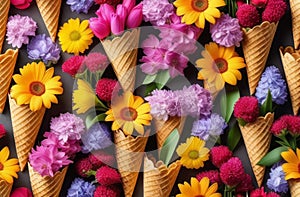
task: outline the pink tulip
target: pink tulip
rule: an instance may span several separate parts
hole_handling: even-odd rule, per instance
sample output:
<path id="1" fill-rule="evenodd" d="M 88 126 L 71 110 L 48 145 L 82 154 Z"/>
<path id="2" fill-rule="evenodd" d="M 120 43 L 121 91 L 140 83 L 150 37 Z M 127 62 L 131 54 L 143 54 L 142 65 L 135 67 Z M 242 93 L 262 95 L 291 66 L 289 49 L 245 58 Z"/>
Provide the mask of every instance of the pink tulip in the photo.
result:
<path id="1" fill-rule="evenodd" d="M 122 6 L 123 5 L 127 10 L 129 14 L 135 5 L 136 3 L 136 0 L 123 0 Z"/>
<path id="2" fill-rule="evenodd" d="M 21 188 L 17 188 L 11 193 L 10 197 L 32 197 L 32 193 L 28 188 L 24 187 L 19 187 Z"/>
<path id="3" fill-rule="evenodd" d="M 127 18 L 128 13 L 127 10 L 123 5 L 120 4 L 117 6 L 116 13 L 119 17 L 121 25 L 124 26 L 125 26 L 125 25 Z"/>
<path id="4" fill-rule="evenodd" d="M 102 4 L 104 5 L 101 5 L 99 9 L 98 9 L 96 13 L 99 18 L 103 18 L 106 21 L 110 23 L 111 21 L 110 22 L 111 18 L 111 14 L 114 13 L 115 13 L 115 9 L 112 5 L 106 4 Z"/>
<path id="5" fill-rule="evenodd" d="M 25 9 L 29 7 L 31 2 L 33 1 L 31 0 L 11 0 L 11 4 L 15 6 L 16 8 L 21 9 Z"/>
<path id="6" fill-rule="evenodd" d="M 127 19 L 127 23 L 126 24 L 127 28 L 135 28 L 139 26 L 142 22 L 143 17 L 142 10 L 142 5 L 141 3 L 139 4 L 133 8 L 131 12 L 129 14 Z"/>
<path id="7" fill-rule="evenodd" d="M 111 30 L 112 34 L 116 35 L 120 35 L 124 30 L 124 25 L 121 23 L 120 18 L 117 14 L 112 14 L 111 17 Z"/>
<path id="8" fill-rule="evenodd" d="M 103 39 L 107 37 L 108 35 L 109 37 L 110 31 L 110 23 L 108 23 L 104 20 L 102 20 L 99 18 L 90 18 L 89 22 L 89 26 L 93 32 L 99 39 Z"/>

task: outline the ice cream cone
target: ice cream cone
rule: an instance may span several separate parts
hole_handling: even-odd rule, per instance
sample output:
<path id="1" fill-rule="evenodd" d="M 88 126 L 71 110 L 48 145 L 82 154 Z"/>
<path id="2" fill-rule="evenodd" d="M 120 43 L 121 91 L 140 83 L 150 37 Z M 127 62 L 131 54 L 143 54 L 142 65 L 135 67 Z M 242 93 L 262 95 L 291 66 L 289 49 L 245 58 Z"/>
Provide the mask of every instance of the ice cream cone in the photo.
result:
<path id="1" fill-rule="evenodd" d="M 8 92 L 15 66 L 18 54 L 18 49 L 14 50 L 10 49 L 8 49 L 4 54 L 0 55 L 0 113 L 2 113 L 4 109 L 7 97 Z"/>
<path id="2" fill-rule="evenodd" d="M 300 1 L 298 0 L 290 0 L 290 4 L 292 20 L 292 26 L 293 34 L 294 46 L 297 50 L 299 48 L 300 40 Z"/>
<path id="3" fill-rule="evenodd" d="M 23 171 L 27 163 L 30 150 L 33 148 L 35 141 L 41 125 L 45 111 L 45 108 L 43 107 L 38 111 L 34 112 L 30 110 L 29 105 L 23 105 L 21 106 L 17 105 L 16 101 L 9 96 L 9 100 L 11 116 L 13 131 L 16 149 L 17 154 L 21 171 Z"/>
<path id="4" fill-rule="evenodd" d="M 8 18 L 8 16 L 10 5 L 10 0 L 1 0 L 0 5 L 0 55 L 1 53 L 3 44 L 5 36 L 6 30 L 6 26 Z"/>
<path id="5" fill-rule="evenodd" d="M 134 191 L 137 180 L 142 162 L 145 148 L 148 138 L 149 132 L 146 133 L 145 136 L 141 136 L 135 137 L 131 136 L 127 136 L 120 130 L 114 132 L 114 136 L 116 147 L 116 157 L 119 171 L 122 179 L 122 183 L 125 195 L 125 197 L 131 197 Z"/>
<path id="6" fill-rule="evenodd" d="M 36 0 L 37 5 L 44 22 L 51 38 L 55 43 L 58 27 L 60 11 L 62 0 Z"/>
<path id="7" fill-rule="evenodd" d="M 288 180 L 288 182 L 290 190 L 291 197 L 299 197 L 300 195 L 300 179 L 292 179 Z"/>
<path id="8" fill-rule="evenodd" d="M 247 151 L 251 164 L 258 186 L 259 188 L 262 184 L 263 180 L 265 171 L 265 167 L 256 164 L 268 153 L 271 141 L 272 136 L 270 130 L 270 126 L 271 128 L 274 118 L 274 114 L 272 113 L 268 113 L 263 117 L 259 117 L 256 121 L 252 123 L 248 123 L 244 126 L 240 126 L 241 131 Z"/>
<path id="9" fill-rule="evenodd" d="M 280 49 L 280 54 L 285 74 L 287 82 L 289 89 L 291 100 L 294 115 L 297 115 L 299 111 L 300 107 L 300 58 L 297 60 L 291 53 L 287 52 L 283 53 L 283 48 Z"/>
<path id="10" fill-rule="evenodd" d="M 54 176 L 53 177 L 47 176 L 42 176 L 38 173 L 34 171 L 34 170 L 28 162 L 28 164 L 29 174 L 31 186 L 33 194 L 34 197 L 59 197 L 59 196 L 64 180 L 68 167 L 69 166 L 64 167 L 61 171 L 56 172 Z"/>
<path id="11" fill-rule="evenodd" d="M 138 47 L 140 34 L 140 29 L 136 28 L 125 32 L 122 36 L 113 38 L 112 40 L 107 39 L 101 41 L 104 49 L 109 59 L 112 64 L 114 71 L 118 79 L 120 84 L 124 91 L 129 91 L 133 92 L 135 83 L 136 67 Z"/>
<path id="12" fill-rule="evenodd" d="M 251 96 L 254 93 L 260 79 L 266 63 L 268 56 L 272 43 L 277 27 L 278 23 L 270 23 L 265 21 L 260 25 L 258 25 L 253 28 L 249 30 L 243 29 L 244 34 L 244 38 L 242 44 L 244 55 L 246 63 L 246 67 L 248 78 L 250 92 Z"/>
<path id="13" fill-rule="evenodd" d="M 13 184 L 10 184 L 4 180 L 0 180 L 0 196 L 3 197 L 10 197 L 10 193 L 12 189 Z"/>
<path id="14" fill-rule="evenodd" d="M 144 197 L 165 197 L 170 196 L 173 186 L 176 180 L 181 167 L 181 164 L 179 160 L 170 164 L 168 168 L 162 161 L 158 161 L 154 166 L 154 163 L 146 157 L 144 159 Z"/>

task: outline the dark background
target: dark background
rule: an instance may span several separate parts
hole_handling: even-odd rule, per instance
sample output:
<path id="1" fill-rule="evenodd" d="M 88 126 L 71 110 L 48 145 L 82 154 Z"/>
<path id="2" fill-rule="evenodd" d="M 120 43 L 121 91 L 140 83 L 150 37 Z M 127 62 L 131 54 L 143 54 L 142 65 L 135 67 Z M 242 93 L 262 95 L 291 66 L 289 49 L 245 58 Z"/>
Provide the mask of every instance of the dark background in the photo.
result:
<path id="1" fill-rule="evenodd" d="M 61 53 L 61 59 L 55 66 L 55 74 L 61 76 L 64 88 L 64 93 L 58 97 L 60 103 L 56 105 L 52 105 L 51 109 L 46 111 L 36 143 L 37 145 L 43 138 L 43 133 L 49 130 L 49 125 L 51 117 L 56 116 L 67 111 L 72 112 L 72 99 L 73 79 L 68 74 L 62 73 L 61 68 L 62 63 L 72 55 L 65 53 Z M 267 62 L 267 65 L 276 65 L 284 76 L 282 65 L 279 53 L 279 47 L 284 46 L 293 45 L 290 10 L 289 9 L 279 23 Z M 0 123 L 4 125 L 8 133 L 4 138 L 0 139 L 0 146 L 1 150 L 5 146 L 9 146 L 11 153 L 10 157 L 17 157 L 16 155 L 12 130 L 11 121 L 8 102 L 7 103 L 3 114 L 0 114 Z M 48 34 L 47 30 L 40 15 L 34 0 L 27 10 L 18 10 L 12 6 L 9 15 L 13 15 L 17 14 L 31 16 L 38 24 L 37 34 L 43 33 Z M 59 23 L 59 27 L 69 19 L 78 17 L 81 19 L 87 19 L 96 15 L 94 14 L 98 7 L 99 6 L 94 6 L 90 9 L 89 14 L 78 14 L 74 12 L 71 12 L 70 7 L 63 1 Z M 197 172 L 203 171 L 203 169 L 195 170 L 189 170 L 182 168 L 179 174 L 176 184 L 175 184 L 171 195 L 176 195 L 178 191 L 177 183 L 189 182 L 191 176 L 195 176 Z M 252 171 L 242 139 L 234 152 L 243 162 L 246 172 L 254 177 Z M 32 62 L 27 56 L 26 46 L 23 46 L 20 50 L 14 73 L 19 73 L 19 69 L 28 62 Z M 14 188 L 19 187 L 26 187 L 30 188 L 30 184 L 27 167 L 24 171 L 19 173 L 19 179 L 15 179 Z M 73 165 L 71 165 L 66 176 L 64 184 L 60 196 L 66 196 L 67 190 L 75 176 Z M 284 114 L 292 114 L 290 99 L 285 105 L 277 107 L 275 115 L 275 119 Z M 238 84 L 240 90 L 242 95 L 249 95 L 248 85 L 245 69 L 242 69 L 243 79 Z M 210 36 L 207 24 L 205 29 L 198 41 L 204 45 L 210 41 Z M 141 197 L 143 188 L 142 173 L 140 173 L 134 196 Z M 186 76 L 192 81 L 195 81 L 196 77 L 195 68 L 190 66 L 185 72 Z M 150 137 L 147 148 L 152 150 L 155 145 L 154 137 Z M 95 37 L 93 43 L 86 52 L 87 53 L 99 43 L 98 39 Z M 5 43 L 1 53 L 4 53 L 6 49 L 11 48 L 11 46 Z M 212 168 L 211 164 L 207 162 L 204 169 L 208 169 Z M 238 50 L 242 56 L 241 49 L 238 49 Z M 264 179 L 268 178 L 267 173 Z M 181 140 L 185 140 L 184 135 Z"/>

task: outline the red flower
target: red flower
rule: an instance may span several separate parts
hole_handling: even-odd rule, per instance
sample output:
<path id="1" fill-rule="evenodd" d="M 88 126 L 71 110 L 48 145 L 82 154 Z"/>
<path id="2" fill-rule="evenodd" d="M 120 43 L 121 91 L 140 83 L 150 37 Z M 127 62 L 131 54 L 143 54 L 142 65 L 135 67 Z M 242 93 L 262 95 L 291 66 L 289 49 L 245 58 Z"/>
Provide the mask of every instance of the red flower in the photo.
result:
<path id="1" fill-rule="evenodd" d="M 236 192 L 238 193 L 242 193 L 253 190 L 254 188 L 252 184 L 252 179 L 250 175 L 248 174 L 244 174 L 242 179 L 240 183 L 236 188 Z"/>
<path id="2" fill-rule="evenodd" d="M 4 125 L 0 124 L 0 138 L 4 137 L 6 135 L 6 131 Z"/>
<path id="3" fill-rule="evenodd" d="M 240 159 L 236 157 L 232 157 L 232 158 L 222 165 L 220 169 L 220 177 L 224 184 L 231 186 L 235 186 L 239 184 L 242 180 L 244 177 L 244 169 L 242 163 Z"/>
<path id="4" fill-rule="evenodd" d="M 232 157 L 232 153 L 227 146 L 215 146 L 217 147 L 213 147 L 210 152 L 210 158 L 213 164 L 214 165 L 219 168 L 220 168 L 222 164 L 226 162 Z"/>
<path id="5" fill-rule="evenodd" d="M 283 119 L 283 115 L 281 118 L 275 121 L 272 125 L 271 129 L 271 133 L 275 135 L 276 136 L 280 136 L 278 135 L 282 134 L 282 132 L 288 128 L 287 122 Z"/>
<path id="6" fill-rule="evenodd" d="M 196 177 L 199 181 L 204 177 L 208 177 L 210 181 L 210 183 L 218 183 L 219 187 L 222 184 L 219 174 L 218 170 L 211 170 L 207 171 L 201 172 L 196 175 Z"/>
<path id="7" fill-rule="evenodd" d="M 98 71 L 105 70 L 109 63 L 106 56 L 101 53 L 90 53 L 88 56 L 87 55 L 83 61 L 83 64 L 92 72 L 94 73 Z"/>
<path id="8" fill-rule="evenodd" d="M 245 97 L 241 97 L 235 104 L 234 109 L 234 115 L 236 118 L 244 120 L 247 123 L 254 122 L 257 118 L 259 115 L 259 110 L 258 101 L 256 97 L 250 96 L 243 96 Z"/>
<path id="9" fill-rule="evenodd" d="M 121 0 L 94 0 L 95 3 L 101 5 L 101 4 L 105 4 L 106 3 L 114 6 L 120 3 Z"/>
<path id="10" fill-rule="evenodd" d="M 77 162 L 76 162 L 75 166 L 75 170 L 78 175 L 82 177 L 87 177 L 87 174 L 86 173 L 91 170 L 92 170 L 92 165 L 89 160 L 88 158 L 84 158 L 82 159 Z"/>
<path id="11" fill-rule="evenodd" d="M 260 188 L 256 189 L 252 191 L 251 190 L 250 197 L 267 197 L 267 193 L 264 192 L 264 187 L 262 187 Z"/>
<path id="12" fill-rule="evenodd" d="M 255 6 L 247 4 L 242 4 L 244 5 L 239 6 L 237 11 L 236 14 L 237 17 L 241 26 L 246 27 L 247 27 L 251 28 L 260 23 L 260 16 L 258 11 Z"/>
<path id="13" fill-rule="evenodd" d="M 120 183 L 121 183 L 121 178 L 119 173 L 114 169 L 107 166 L 101 166 L 96 172 L 96 173 L 95 177 L 99 184 L 108 186 L 109 185 Z"/>
<path id="14" fill-rule="evenodd" d="M 111 101 L 112 95 L 113 92 L 115 88 L 118 88 L 117 83 L 117 81 L 112 79 L 105 78 L 98 80 L 96 87 L 96 93 L 99 98 L 104 101 L 108 101 L 107 102 Z"/>
<path id="15" fill-rule="evenodd" d="M 101 185 L 99 186 L 98 186 L 94 192 L 94 197 L 119 197 L 121 192 L 119 188 L 114 186 L 105 186 Z"/>
<path id="16" fill-rule="evenodd" d="M 20 188 L 16 188 L 15 191 L 14 189 L 10 196 L 11 197 L 31 197 L 33 196 L 32 193 L 28 188 L 24 187 L 18 187 Z"/>
<path id="17" fill-rule="evenodd" d="M 251 4 L 252 4 L 257 7 L 262 8 L 260 7 L 265 7 L 268 1 L 269 0 L 251 0 Z"/>
<path id="18" fill-rule="evenodd" d="M 115 162 L 115 159 L 113 155 L 112 154 L 108 154 L 103 151 L 96 151 L 98 152 L 94 152 L 91 154 L 89 156 L 90 161 L 94 167 L 98 168 L 102 166 L 103 165 L 114 166 Z"/>
<path id="19" fill-rule="evenodd" d="M 280 195 L 274 192 L 269 192 L 267 195 L 267 197 L 280 197 Z"/>
<path id="20" fill-rule="evenodd" d="M 269 0 L 269 1 L 265 9 L 262 14 L 262 20 L 265 21 L 274 22 L 278 22 L 285 13 L 285 12 L 287 9 L 287 4 L 282 0 Z"/>
<path id="21" fill-rule="evenodd" d="M 292 135 L 299 135 L 300 133 L 300 117 L 298 116 L 289 116 L 287 124 L 288 125 L 288 129 Z"/>
<path id="22" fill-rule="evenodd" d="M 64 62 L 62 66 L 62 71 L 67 73 L 74 77 L 76 74 L 82 72 L 83 68 L 82 67 L 82 63 L 85 58 L 84 56 L 80 56 L 76 55 L 74 56 L 73 56 Z"/>

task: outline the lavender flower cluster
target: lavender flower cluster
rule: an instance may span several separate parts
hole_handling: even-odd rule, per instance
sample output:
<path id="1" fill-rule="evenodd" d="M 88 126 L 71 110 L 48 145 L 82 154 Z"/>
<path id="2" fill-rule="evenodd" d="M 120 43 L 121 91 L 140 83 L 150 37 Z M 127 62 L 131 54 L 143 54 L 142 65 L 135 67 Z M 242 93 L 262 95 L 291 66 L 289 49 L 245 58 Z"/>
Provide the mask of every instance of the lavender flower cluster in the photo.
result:
<path id="1" fill-rule="evenodd" d="M 89 10 L 94 3 L 94 1 L 92 0 L 67 0 L 66 3 L 68 6 L 69 4 L 73 13 L 74 11 L 78 13 L 78 14 L 82 12 L 86 14 L 87 14 Z"/>
<path id="2" fill-rule="evenodd" d="M 152 91 L 151 95 L 145 98 L 149 103 L 151 107 L 151 111 L 150 112 L 155 119 L 166 121 L 169 116 L 191 116 L 199 118 L 209 117 L 211 113 L 212 107 L 212 99 L 211 95 L 208 91 L 197 84 L 194 84 L 188 87 L 185 87 L 181 90 L 171 91 L 173 90 L 156 90 Z"/>

